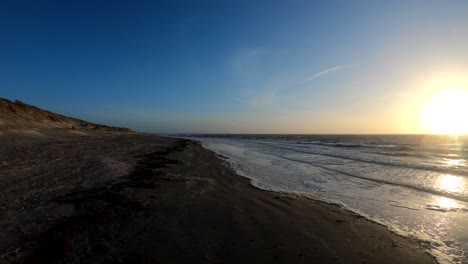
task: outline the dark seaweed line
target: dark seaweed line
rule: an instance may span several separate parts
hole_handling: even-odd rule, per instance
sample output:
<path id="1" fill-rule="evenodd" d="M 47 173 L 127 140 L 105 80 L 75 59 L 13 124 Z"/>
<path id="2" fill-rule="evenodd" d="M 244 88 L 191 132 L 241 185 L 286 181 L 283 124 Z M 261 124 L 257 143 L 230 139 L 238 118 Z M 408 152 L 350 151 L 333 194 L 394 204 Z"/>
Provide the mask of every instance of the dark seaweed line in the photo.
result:
<path id="1" fill-rule="evenodd" d="M 183 181 L 183 179 L 174 179 L 161 170 L 169 165 L 178 163 L 177 161 L 168 159 L 167 155 L 182 151 L 187 147 L 188 141 L 183 140 L 168 148 L 140 156 L 141 160 L 137 164 L 132 172 L 127 176 L 127 180 L 113 184 L 109 186 L 85 191 L 70 193 L 63 196 L 55 200 L 55 202 L 65 204 L 70 204 L 79 210 L 84 210 L 83 213 L 74 216 L 61 218 L 52 227 L 38 235 L 35 239 L 27 243 L 26 247 L 37 247 L 34 251 L 32 255 L 17 263 L 54 263 L 61 262 L 73 248 L 72 242 L 75 237 L 85 234 L 89 241 L 96 241 L 100 229 L 112 223 L 118 223 L 127 222 L 149 207 L 141 201 L 127 198 L 124 194 L 126 188 L 152 189 L 157 187 L 158 182 L 179 181 Z M 100 200 L 104 205 L 91 206 Z"/>

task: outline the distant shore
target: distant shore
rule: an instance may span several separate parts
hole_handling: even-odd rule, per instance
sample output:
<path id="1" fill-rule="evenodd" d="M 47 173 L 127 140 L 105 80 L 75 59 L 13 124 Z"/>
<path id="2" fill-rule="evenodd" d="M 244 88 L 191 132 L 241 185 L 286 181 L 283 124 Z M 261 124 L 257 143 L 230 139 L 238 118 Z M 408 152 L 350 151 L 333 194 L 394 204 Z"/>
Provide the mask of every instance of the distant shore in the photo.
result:
<path id="1" fill-rule="evenodd" d="M 0 229 L 0 254 L 2 263 L 101 263 L 106 262 L 143 263 L 436 263 L 415 240 L 398 236 L 381 226 L 336 206 L 300 197 L 265 191 L 253 187 L 247 179 L 239 176 L 221 159 L 195 142 L 140 134 L 110 135 L 76 136 L 53 138 L 30 135 L 26 138 L 0 137 L 1 148 L 0 153 Z"/>

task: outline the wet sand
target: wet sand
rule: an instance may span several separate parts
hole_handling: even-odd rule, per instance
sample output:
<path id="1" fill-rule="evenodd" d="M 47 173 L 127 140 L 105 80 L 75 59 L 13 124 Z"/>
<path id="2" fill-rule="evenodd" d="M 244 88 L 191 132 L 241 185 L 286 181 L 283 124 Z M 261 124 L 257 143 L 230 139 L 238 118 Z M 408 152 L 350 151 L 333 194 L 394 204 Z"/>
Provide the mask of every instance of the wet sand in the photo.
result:
<path id="1" fill-rule="evenodd" d="M 271 263 L 435 263 L 416 241 L 395 235 L 383 227 L 336 206 L 300 197 L 260 190 L 250 185 L 248 180 L 235 174 L 219 156 L 201 147 L 197 142 L 137 134 L 119 135 L 15 138 L 0 136 L 0 231 L 0 254 L 2 263 Z"/>

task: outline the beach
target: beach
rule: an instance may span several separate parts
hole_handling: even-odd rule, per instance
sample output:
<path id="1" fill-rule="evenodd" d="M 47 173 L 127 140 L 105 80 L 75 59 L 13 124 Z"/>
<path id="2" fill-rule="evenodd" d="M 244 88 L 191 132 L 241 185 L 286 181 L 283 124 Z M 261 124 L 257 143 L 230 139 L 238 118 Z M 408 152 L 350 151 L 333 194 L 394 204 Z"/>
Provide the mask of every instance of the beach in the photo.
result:
<path id="1" fill-rule="evenodd" d="M 204 148 L 198 142 L 136 133 L 104 133 L 100 135 L 77 135 L 72 133 L 50 136 L 44 135 L 5 135 L 0 137 L 0 184 L 1 236 L 0 253 L 1 263 L 237 263 L 436 263 L 418 241 L 396 235 L 383 226 L 336 206 L 297 195 L 260 190 L 250 184 L 250 180 L 237 175 L 222 157 Z"/>

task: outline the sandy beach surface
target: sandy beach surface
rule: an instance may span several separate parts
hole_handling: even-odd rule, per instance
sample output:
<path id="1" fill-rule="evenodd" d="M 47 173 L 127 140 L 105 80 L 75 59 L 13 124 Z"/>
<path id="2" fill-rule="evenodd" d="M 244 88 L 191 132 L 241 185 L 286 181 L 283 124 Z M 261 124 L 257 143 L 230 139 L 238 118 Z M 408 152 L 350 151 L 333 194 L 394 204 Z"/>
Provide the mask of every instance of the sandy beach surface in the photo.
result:
<path id="1" fill-rule="evenodd" d="M 237 175 L 222 158 L 200 146 L 198 142 L 140 134 L 105 134 L 89 136 L 69 133 L 65 135 L 48 136 L 28 134 L 0 136 L 0 263 L 435 263 L 417 241 L 395 235 L 385 228 L 336 206 L 300 197 L 260 190 L 251 186 L 248 180 Z"/>

